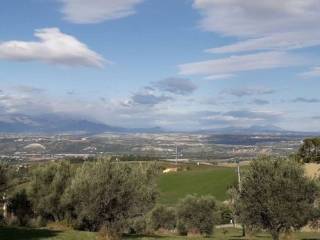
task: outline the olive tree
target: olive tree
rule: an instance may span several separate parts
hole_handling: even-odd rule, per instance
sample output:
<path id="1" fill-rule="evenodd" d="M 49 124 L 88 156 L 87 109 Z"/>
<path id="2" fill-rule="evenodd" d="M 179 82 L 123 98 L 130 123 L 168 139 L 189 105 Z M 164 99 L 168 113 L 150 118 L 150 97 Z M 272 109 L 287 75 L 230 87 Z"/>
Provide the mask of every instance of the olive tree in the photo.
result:
<path id="1" fill-rule="evenodd" d="M 110 238 L 116 238 L 120 237 L 122 232 L 127 228 L 129 220 L 143 215 L 153 208 L 157 194 L 155 186 L 155 178 L 156 172 L 154 167 L 143 165 L 138 166 L 124 163 L 114 163 L 108 160 L 98 160 L 97 162 L 85 163 L 76 171 L 75 177 L 72 182 L 66 196 L 66 202 L 69 201 L 69 205 L 74 206 L 74 214 L 77 226 L 82 229 L 93 230 L 104 229 L 104 234 Z"/>
<path id="2" fill-rule="evenodd" d="M 304 162 L 306 163 L 313 162 L 320 163 L 320 139 L 319 137 L 317 138 L 308 138 L 303 140 L 303 143 L 299 149 L 297 156 Z"/>
<path id="3" fill-rule="evenodd" d="M 43 165 L 37 167 L 32 174 L 29 191 L 28 195 L 29 194 L 35 214 L 49 220 L 59 221 L 64 219 L 66 211 L 66 207 L 62 201 L 64 195 L 67 188 L 71 183 L 71 181 L 73 174 L 72 166 L 67 162 L 59 162 L 57 163 L 51 163 Z"/>
<path id="4" fill-rule="evenodd" d="M 8 207 L 10 212 L 14 214 L 17 218 L 19 226 L 24 226 L 28 224 L 29 220 L 33 213 L 32 210 L 31 206 L 31 202 L 28 197 L 25 189 L 24 189 L 15 193 L 9 200 L 9 205 Z"/>
<path id="5" fill-rule="evenodd" d="M 0 163 L 0 194 L 4 191 L 7 185 L 8 181 L 8 176 L 7 178 L 8 174 L 7 173 L 8 169 L 4 164 Z"/>
<path id="6" fill-rule="evenodd" d="M 264 158 L 253 161 L 250 166 L 243 178 L 242 182 L 241 191 L 237 200 L 237 209 L 239 213 L 241 222 L 246 225 L 255 228 L 261 228 L 270 232 L 274 240 L 279 239 L 280 233 L 294 229 L 299 229 L 308 223 L 313 214 L 314 207 L 314 203 L 317 197 L 318 189 L 315 182 L 305 176 L 303 167 L 298 163 L 284 159 L 276 159 Z"/>

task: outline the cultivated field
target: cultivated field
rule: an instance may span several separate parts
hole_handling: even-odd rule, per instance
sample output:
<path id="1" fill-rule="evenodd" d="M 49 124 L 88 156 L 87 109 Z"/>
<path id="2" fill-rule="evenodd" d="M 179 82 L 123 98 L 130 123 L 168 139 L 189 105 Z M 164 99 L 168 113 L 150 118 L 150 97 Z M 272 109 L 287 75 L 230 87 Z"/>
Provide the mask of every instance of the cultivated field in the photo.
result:
<path id="1" fill-rule="evenodd" d="M 218 200 L 222 201 L 227 199 L 226 190 L 227 192 L 228 187 L 235 183 L 236 183 L 236 175 L 235 168 L 221 167 L 202 166 L 198 168 L 194 167 L 190 170 L 173 173 L 164 174 L 160 177 L 158 182 L 160 193 L 160 203 L 165 204 L 176 204 L 178 200 L 184 197 L 189 194 L 206 195 L 212 195 Z"/>

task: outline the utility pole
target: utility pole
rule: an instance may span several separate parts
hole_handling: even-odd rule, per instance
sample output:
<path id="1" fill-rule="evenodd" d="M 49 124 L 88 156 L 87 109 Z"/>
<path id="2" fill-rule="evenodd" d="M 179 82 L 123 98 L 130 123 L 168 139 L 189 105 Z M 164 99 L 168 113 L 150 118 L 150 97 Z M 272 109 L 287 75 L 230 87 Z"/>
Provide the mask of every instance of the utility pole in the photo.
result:
<path id="1" fill-rule="evenodd" d="M 176 143 L 176 165 L 178 165 L 178 147 Z"/>
<path id="2" fill-rule="evenodd" d="M 238 182 L 238 190 L 240 194 L 242 189 L 241 182 L 241 178 L 240 167 L 240 163 L 239 159 L 236 160 L 237 164 L 237 168 Z M 242 237 L 245 237 L 246 233 L 245 235 L 245 227 L 242 223 Z"/>
<path id="3" fill-rule="evenodd" d="M 236 163 L 237 161 L 237 169 L 238 183 L 238 189 L 240 193 L 241 191 L 241 179 L 240 166 L 240 162 L 237 158 Z"/>

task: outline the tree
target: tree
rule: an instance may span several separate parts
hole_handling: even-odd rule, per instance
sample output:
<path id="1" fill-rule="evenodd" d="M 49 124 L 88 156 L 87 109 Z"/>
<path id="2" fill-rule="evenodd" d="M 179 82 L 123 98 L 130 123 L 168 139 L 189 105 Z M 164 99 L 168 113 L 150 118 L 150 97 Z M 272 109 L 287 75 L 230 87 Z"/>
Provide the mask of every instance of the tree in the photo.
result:
<path id="1" fill-rule="evenodd" d="M 318 194 L 318 188 L 314 180 L 309 179 L 305 176 L 303 167 L 298 163 L 284 159 L 276 159 L 265 158 L 256 160 L 251 163 L 247 172 L 243 178 L 241 190 L 237 203 L 237 208 L 240 215 L 240 222 L 253 228 L 261 228 L 270 232 L 274 240 L 279 239 L 280 233 L 294 229 L 298 229 L 306 225 L 312 216 L 312 212 L 314 209 L 314 203 Z"/>
<path id="2" fill-rule="evenodd" d="M 78 228 L 92 230 L 97 230 L 103 228 L 106 235 L 112 238 L 118 238 L 127 226 L 129 220 L 143 215 L 153 208 L 157 194 L 155 186 L 155 176 L 156 172 L 154 167 L 150 165 L 145 165 L 135 166 L 131 164 L 121 163 L 113 163 L 108 160 L 98 160 L 97 162 L 85 163 L 77 171 L 66 196 L 67 202 L 69 201 L 69 205 L 74 206 L 74 214 Z"/>
<path id="3" fill-rule="evenodd" d="M 26 191 L 24 189 L 16 193 L 9 199 L 9 203 L 8 208 L 10 212 L 14 214 L 17 218 L 19 226 L 24 226 L 28 224 L 29 219 L 32 214 L 31 202 L 28 198 Z"/>
<path id="4" fill-rule="evenodd" d="M 0 192 L 1 194 L 4 190 L 5 191 L 7 184 L 8 181 L 7 174 L 8 169 L 4 164 L 0 163 Z"/>
<path id="5" fill-rule="evenodd" d="M 317 138 L 310 138 L 304 139 L 303 143 L 299 149 L 297 156 L 304 162 L 307 163 L 313 162 L 320 163 L 320 139 L 319 137 Z"/>
<path id="6" fill-rule="evenodd" d="M 59 162 L 57 163 L 51 163 L 44 166 L 40 166 L 36 168 L 32 175 L 29 194 L 34 210 L 35 214 L 40 216 L 46 219 L 51 220 L 59 221 L 64 219 L 67 209 L 62 200 L 64 195 L 67 188 L 71 183 L 71 181 L 73 174 L 72 166 L 67 162 Z"/>
<path id="7" fill-rule="evenodd" d="M 204 235 L 208 235 L 212 234 L 214 225 L 214 212 L 216 204 L 214 198 L 209 196 L 198 197 L 190 195 L 183 199 L 179 202 L 177 208 L 178 230 L 181 234 L 190 233 L 194 233 Z"/>
<path id="8" fill-rule="evenodd" d="M 152 229 L 155 230 L 164 229 L 171 230 L 175 228 L 176 226 L 176 213 L 174 209 L 172 208 L 161 205 L 160 205 L 158 206 L 157 206 L 151 211 L 150 216 L 150 224 Z"/>

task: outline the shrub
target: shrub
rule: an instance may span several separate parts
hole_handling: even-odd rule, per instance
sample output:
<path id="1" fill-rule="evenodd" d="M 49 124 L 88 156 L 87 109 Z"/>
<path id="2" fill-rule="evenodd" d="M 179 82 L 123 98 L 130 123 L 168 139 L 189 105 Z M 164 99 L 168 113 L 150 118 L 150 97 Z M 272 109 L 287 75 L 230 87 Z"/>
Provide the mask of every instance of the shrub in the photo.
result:
<path id="1" fill-rule="evenodd" d="M 230 222 L 233 218 L 233 214 L 231 208 L 227 206 L 224 204 L 220 204 L 217 211 L 217 219 L 216 223 L 219 224 L 230 224 Z"/>
<path id="2" fill-rule="evenodd" d="M 213 231 L 214 223 L 214 219 L 215 201 L 213 197 L 205 196 L 207 197 L 198 197 L 190 195 L 180 201 L 177 208 L 178 230 L 180 234 L 191 233 L 205 235 L 211 235 Z"/>
<path id="3" fill-rule="evenodd" d="M 146 233 L 147 231 L 147 222 L 145 217 L 144 216 L 140 216 L 130 220 L 129 225 L 129 234 L 137 234 L 141 235 Z"/>
<path id="4" fill-rule="evenodd" d="M 157 206 L 151 211 L 150 216 L 150 226 L 152 230 L 158 230 L 162 228 L 162 229 L 171 230 L 175 228 L 176 226 L 176 213 L 174 209 L 172 208 L 161 205 Z"/>

